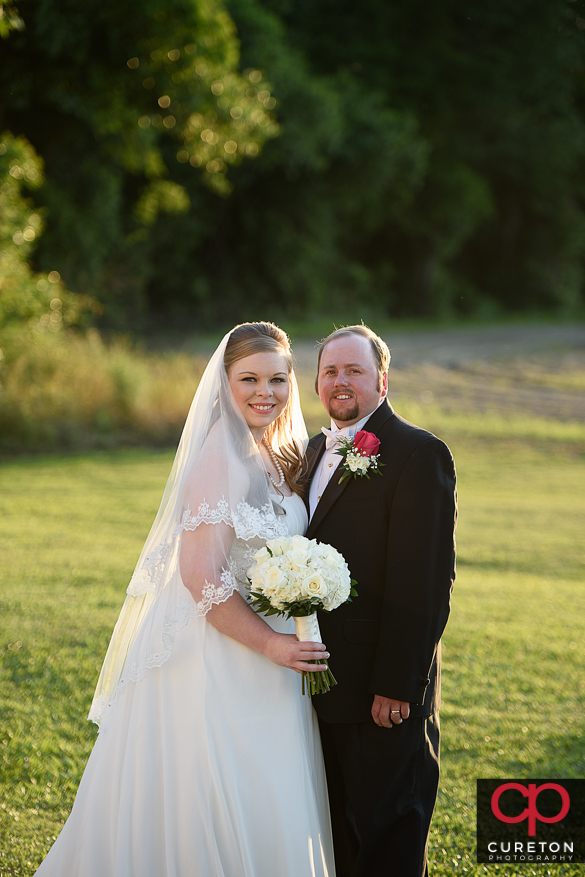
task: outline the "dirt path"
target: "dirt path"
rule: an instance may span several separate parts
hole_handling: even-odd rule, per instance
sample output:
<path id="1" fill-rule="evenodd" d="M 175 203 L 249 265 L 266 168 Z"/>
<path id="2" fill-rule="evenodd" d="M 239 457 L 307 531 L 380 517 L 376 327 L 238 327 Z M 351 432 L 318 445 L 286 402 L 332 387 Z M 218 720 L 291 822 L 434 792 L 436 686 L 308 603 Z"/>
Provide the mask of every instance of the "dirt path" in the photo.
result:
<path id="1" fill-rule="evenodd" d="M 437 404 L 448 410 L 488 411 L 495 410 L 506 413 L 528 413 L 565 420 L 585 420 L 585 322 L 562 325 L 514 325 L 442 329 L 397 333 L 393 336 L 383 335 L 392 351 L 389 397 L 408 396 L 423 404 Z M 306 379 L 314 373 L 316 362 L 315 345 L 309 342 L 301 342 L 294 345 L 299 371 Z"/>

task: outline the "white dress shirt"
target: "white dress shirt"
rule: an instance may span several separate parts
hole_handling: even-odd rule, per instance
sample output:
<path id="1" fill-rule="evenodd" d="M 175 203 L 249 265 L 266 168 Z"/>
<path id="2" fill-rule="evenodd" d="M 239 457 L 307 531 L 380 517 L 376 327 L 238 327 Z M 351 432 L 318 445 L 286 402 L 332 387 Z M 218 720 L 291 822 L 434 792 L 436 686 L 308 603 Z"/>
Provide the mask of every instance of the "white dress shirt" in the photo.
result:
<path id="1" fill-rule="evenodd" d="M 326 449 L 317 466 L 310 486 L 309 497 L 310 520 L 326 487 L 342 460 L 336 452 L 341 446 L 335 445 L 328 450 Z M 331 432 L 342 437 L 353 438 L 365 425 L 374 412 L 370 412 L 367 416 L 351 426 L 340 428 L 331 419 Z M 386 399 L 382 399 L 378 406 Z"/>

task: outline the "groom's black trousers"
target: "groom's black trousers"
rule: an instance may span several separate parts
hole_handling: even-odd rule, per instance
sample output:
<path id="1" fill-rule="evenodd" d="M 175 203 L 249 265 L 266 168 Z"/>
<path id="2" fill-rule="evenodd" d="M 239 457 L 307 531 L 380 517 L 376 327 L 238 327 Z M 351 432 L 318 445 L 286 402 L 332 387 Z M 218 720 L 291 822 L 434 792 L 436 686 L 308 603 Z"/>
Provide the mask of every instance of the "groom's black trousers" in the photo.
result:
<path id="1" fill-rule="evenodd" d="M 439 718 L 435 715 L 428 718 L 420 717 L 410 718 L 390 729 L 380 727 L 373 722 L 356 724 L 319 722 L 328 783 L 335 850 L 337 877 L 424 877 L 428 876 L 427 857 L 428 833 L 437 793 L 439 777 Z"/>

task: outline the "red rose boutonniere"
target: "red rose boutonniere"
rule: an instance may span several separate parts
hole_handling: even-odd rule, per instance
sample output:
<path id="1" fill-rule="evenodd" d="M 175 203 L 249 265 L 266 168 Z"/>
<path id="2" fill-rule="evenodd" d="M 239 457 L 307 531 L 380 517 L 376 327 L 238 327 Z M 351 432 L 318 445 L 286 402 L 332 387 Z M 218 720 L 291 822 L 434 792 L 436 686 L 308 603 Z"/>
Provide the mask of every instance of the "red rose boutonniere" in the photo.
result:
<path id="1" fill-rule="evenodd" d="M 334 452 L 343 457 L 343 469 L 345 470 L 338 483 L 341 484 L 344 479 L 351 475 L 355 477 L 362 476 L 370 477 L 370 471 L 381 475 L 380 469 L 384 464 L 379 462 L 379 454 L 380 440 L 372 433 L 362 430 L 357 432 L 353 439 L 342 437 L 338 438 L 341 448 Z"/>

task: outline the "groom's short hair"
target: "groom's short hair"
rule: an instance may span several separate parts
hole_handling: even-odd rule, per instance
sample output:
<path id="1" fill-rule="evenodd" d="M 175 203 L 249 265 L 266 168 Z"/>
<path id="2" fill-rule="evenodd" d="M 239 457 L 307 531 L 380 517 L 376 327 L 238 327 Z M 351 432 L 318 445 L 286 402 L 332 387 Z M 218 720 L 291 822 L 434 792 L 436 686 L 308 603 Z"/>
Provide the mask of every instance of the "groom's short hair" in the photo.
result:
<path id="1" fill-rule="evenodd" d="M 329 342 L 338 338 L 354 335 L 358 335 L 367 338 L 370 342 L 378 373 L 378 379 L 379 389 L 381 389 L 384 375 L 388 372 L 391 358 L 389 348 L 383 340 L 367 326 L 363 324 L 341 327 L 333 332 L 319 343 L 317 375 L 315 383 L 315 388 L 318 393 L 318 379 L 322 354 L 325 347 Z"/>

